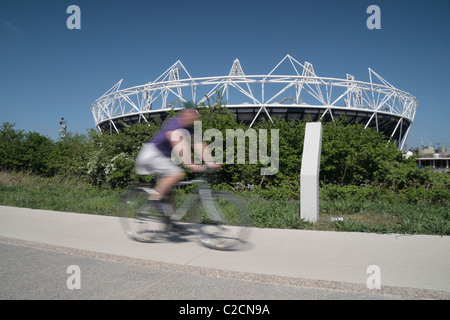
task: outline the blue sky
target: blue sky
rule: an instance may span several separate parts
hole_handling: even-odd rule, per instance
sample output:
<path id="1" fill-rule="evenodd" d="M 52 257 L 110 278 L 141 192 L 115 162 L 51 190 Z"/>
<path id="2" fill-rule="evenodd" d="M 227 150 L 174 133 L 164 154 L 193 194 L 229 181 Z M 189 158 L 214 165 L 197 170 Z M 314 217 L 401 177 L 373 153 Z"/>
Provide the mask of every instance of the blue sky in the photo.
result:
<path id="1" fill-rule="evenodd" d="M 68 131 L 84 133 L 95 125 L 89 108 L 93 102 L 119 80 L 124 79 L 122 87 L 138 85 L 154 80 L 177 60 L 181 60 L 193 77 L 227 75 L 234 59 L 238 57 L 246 74 L 267 74 L 287 53 L 300 62 L 308 61 L 313 63 L 317 75 L 342 78 L 348 73 L 363 81 L 369 81 L 368 70 L 369 66 L 393 85 L 416 96 L 419 104 L 412 130 L 407 143 L 407 147 L 419 147 L 421 137 L 426 142 L 450 146 L 450 59 L 450 0 L 423 1 L 407 0 L 378 1 L 374 0 L 319 1 L 281 0 L 168 0 L 161 1 L 113 0 L 44 0 L 1 0 L 0 5 L 0 122 L 16 122 L 16 128 L 41 133 L 57 141 L 60 117 L 67 119 Z M 366 26 L 367 6 L 377 4 L 381 10 L 381 30 L 369 30 Z M 66 28 L 67 7 L 74 4 L 81 8 L 81 30 L 70 30 Z"/>

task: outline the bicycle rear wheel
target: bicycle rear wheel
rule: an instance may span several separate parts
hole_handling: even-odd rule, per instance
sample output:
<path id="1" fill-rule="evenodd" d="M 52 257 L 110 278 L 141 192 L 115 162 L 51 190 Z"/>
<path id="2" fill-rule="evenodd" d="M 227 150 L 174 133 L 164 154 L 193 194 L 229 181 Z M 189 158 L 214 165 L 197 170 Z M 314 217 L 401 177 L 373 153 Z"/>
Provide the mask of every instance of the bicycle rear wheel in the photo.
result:
<path id="1" fill-rule="evenodd" d="M 137 185 L 135 186 L 131 186 L 122 197 L 120 212 L 121 214 L 121 225 L 128 236 L 134 240 L 141 242 L 156 242 L 162 239 L 166 235 L 168 226 L 168 218 L 154 209 L 151 205 L 148 197 L 151 192 L 151 189 L 144 186 Z"/>
<path id="2" fill-rule="evenodd" d="M 251 219 L 249 210 L 248 210 L 246 201 L 228 192 L 214 191 L 207 189 L 199 192 L 204 212 L 204 218 L 200 229 L 201 233 L 201 243 L 205 246 L 217 250 L 234 250 L 240 248 L 245 243 L 250 234 Z"/>

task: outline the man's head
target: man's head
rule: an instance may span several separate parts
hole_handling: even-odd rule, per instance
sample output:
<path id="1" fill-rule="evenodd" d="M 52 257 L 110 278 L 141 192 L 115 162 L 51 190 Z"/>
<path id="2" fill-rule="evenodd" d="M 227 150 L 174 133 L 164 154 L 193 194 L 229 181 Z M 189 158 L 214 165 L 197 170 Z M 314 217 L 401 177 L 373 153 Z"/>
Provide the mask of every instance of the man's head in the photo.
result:
<path id="1" fill-rule="evenodd" d="M 183 103 L 183 108 L 180 114 L 184 126 L 189 126 L 193 125 L 196 120 L 198 120 L 199 116 L 200 116 L 197 109 L 198 109 L 198 105 L 190 101 Z"/>

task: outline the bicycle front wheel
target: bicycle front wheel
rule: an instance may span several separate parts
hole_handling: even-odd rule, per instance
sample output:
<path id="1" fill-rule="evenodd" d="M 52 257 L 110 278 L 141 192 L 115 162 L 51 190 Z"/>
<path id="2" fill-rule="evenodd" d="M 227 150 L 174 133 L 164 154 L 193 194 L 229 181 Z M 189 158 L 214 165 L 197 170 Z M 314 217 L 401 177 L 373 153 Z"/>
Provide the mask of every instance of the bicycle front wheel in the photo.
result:
<path id="1" fill-rule="evenodd" d="M 122 197 L 120 212 L 121 214 L 121 224 L 125 232 L 132 239 L 141 242 L 156 242 L 165 236 L 168 226 L 168 218 L 154 209 L 151 205 L 148 199 L 151 189 L 144 186 L 137 185 L 135 186 L 131 186 Z"/>
<path id="2" fill-rule="evenodd" d="M 207 189 L 199 192 L 204 212 L 204 218 L 200 229 L 201 233 L 201 243 L 207 247 L 218 250 L 233 250 L 241 248 L 246 242 L 250 234 L 251 219 L 249 210 L 248 210 L 246 201 L 228 192 L 214 191 Z"/>

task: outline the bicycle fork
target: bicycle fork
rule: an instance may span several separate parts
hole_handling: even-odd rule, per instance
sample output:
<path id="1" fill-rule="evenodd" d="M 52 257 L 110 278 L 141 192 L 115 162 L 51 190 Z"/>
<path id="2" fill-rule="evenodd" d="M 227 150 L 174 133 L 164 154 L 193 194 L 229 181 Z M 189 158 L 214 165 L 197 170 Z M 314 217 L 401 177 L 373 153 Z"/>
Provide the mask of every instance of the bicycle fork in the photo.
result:
<path id="1" fill-rule="evenodd" d="M 220 210 L 217 208 L 212 195 L 212 190 L 210 189 L 200 189 L 199 192 L 201 201 L 209 217 L 214 221 L 219 222 L 224 221 L 224 218 Z"/>

